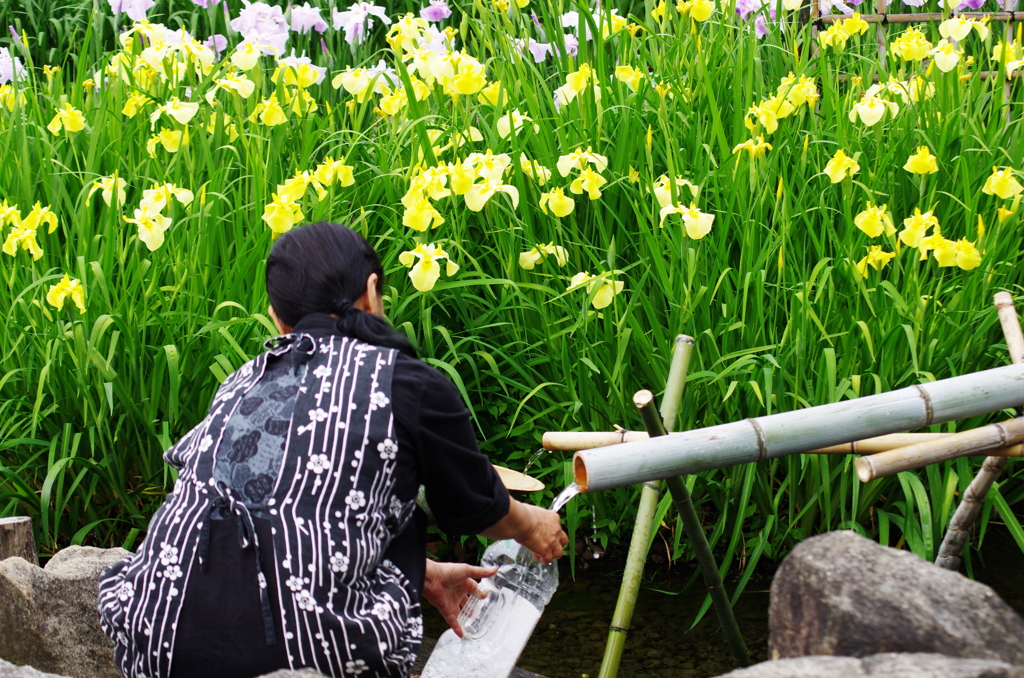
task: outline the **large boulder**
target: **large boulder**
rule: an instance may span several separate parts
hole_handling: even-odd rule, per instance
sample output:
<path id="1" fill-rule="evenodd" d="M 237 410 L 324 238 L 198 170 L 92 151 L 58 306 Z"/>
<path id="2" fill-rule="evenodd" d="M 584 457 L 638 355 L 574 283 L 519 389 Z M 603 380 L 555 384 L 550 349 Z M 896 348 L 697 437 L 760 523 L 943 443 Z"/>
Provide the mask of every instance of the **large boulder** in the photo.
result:
<path id="1" fill-rule="evenodd" d="M 0 650 L 0 658 L 18 665 L 28 665 L 38 670 L 79 678 L 121 678 L 113 662 L 113 645 L 101 630 L 97 607 L 99 574 L 105 569 L 129 554 L 127 550 L 72 546 L 59 552 L 42 569 L 17 556 L 0 562 Z"/>
<path id="2" fill-rule="evenodd" d="M 989 660 L 956 658 L 938 654 L 910 653 L 884 653 L 863 658 L 822 656 L 812 656 L 768 661 L 746 668 L 733 671 L 719 678 L 1024 678 L 1024 669 L 1001 662 Z"/>
<path id="3" fill-rule="evenodd" d="M 989 587 L 927 562 L 910 553 L 881 546 L 848 530 L 810 538 L 796 547 L 779 568 L 771 585 L 769 655 L 772 659 L 818 655 L 861 657 L 887 652 L 938 653 L 954 657 L 985 659 L 1024 667 L 1024 620 Z"/>

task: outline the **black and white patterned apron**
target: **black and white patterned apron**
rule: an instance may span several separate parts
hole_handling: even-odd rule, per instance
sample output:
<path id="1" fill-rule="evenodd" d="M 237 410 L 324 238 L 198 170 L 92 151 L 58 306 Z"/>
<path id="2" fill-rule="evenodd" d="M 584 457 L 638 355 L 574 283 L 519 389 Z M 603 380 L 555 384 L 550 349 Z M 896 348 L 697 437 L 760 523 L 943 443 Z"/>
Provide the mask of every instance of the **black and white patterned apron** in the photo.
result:
<path id="1" fill-rule="evenodd" d="M 391 379 L 397 353 L 343 337 L 291 334 L 268 342 L 268 351 L 243 366 L 220 386 L 207 417 L 164 454 L 166 461 L 180 470 L 175 487 L 151 521 L 148 534 L 137 552 L 106 571 L 101 578 L 99 608 L 103 629 L 115 642 L 115 660 L 127 678 L 161 678 L 169 675 L 174 653 L 175 627 L 190 576 L 200 576 L 208 557 L 209 523 L 214 518 L 237 519 L 243 547 L 255 549 L 267 644 L 274 643 L 273 615 L 279 616 L 291 668 L 312 667 L 329 676 L 406 676 L 423 634 L 420 607 L 407 578 L 382 554 L 411 518 L 415 502 L 401 502 L 394 494 L 397 441 L 391 407 Z M 251 519 L 254 514 L 271 522 L 272 544 L 260 544 Z M 288 355 L 294 368 L 266 372 L 268 357 Z M 266 577 L 276 577 L 278 600 L 270 602 Z M 279 414 L 292 410 L 287 428 Z M 292 408 L 278 406 L 292 397 Z"/>

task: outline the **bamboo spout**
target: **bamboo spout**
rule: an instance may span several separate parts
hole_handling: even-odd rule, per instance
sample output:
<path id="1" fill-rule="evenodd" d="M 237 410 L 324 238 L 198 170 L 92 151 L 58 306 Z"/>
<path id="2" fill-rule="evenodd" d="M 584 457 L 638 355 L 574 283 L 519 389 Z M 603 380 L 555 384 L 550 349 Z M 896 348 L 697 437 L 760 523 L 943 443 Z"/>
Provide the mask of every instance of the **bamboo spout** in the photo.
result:
<path id="1" fill-rule="evenodd" d="M 676 435 L 577 452 L 574 461 L 578 483 L 594 491 L 787 455 L 1016 407 L 1024 403 L 1024 365 L 1017 364 L 915 386 L 873 396 L 689 431 Z"/>

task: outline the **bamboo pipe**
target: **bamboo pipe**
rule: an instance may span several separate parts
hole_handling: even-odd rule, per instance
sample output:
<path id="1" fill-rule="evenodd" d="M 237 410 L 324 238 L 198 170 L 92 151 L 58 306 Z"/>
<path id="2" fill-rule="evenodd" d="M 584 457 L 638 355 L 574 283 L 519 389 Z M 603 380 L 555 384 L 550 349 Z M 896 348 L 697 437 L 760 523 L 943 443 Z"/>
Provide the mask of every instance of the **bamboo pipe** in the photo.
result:
<path id="1" fill-rule="evenodd" d="M 970 454 L 978 454 L 991 449 L 1004 448 L 1024 441 L 1024 419 L 1017 418 L 1004 422 L 973 429 L 935 440 L 927 441 L 870 456 L 859 457 L 854 462 L 859 479 L 865 483 L 875 479 Z"/>
<path id="2" fill-rule="evenodd" d="M 912 429 L 1016 407 L 1024 403 L 1024 365 L 1012 365 L 914 386 L 882 394 L 689 431 L 678 435 L 576 452 L 574 456 L 575 480 L 585 491 L 593 491 L 793 454 L 870 437 Z"/>
<path id="3" fill-rule="evenodd" d="M 660 481 L 644 482 L 619 593 L 611 624 L 598 678 L 616 678 L 625 642 L 631 623 L 649 549 L 661 488 Z M 677 335 L 675 342 L 661 410 L 666 429 L 670 430 L 674 427 L 694 345 L 694 339 L 686 335 Z"/>
<path id="4" fill-rule="evenodd" d="M 726 637 L 730 652 L 739 667 L 750 666 L 749 655 L 736 621 L 718 567 L 686 486 L 679 476 L 667 478 L 666 482 L 687 536 L 690 541 L 721 625 Z M 643 418 L 645 426 L 652 437 L 659 437 L 667 435 L 653 404 L 653 395 L 648 390 L 641 390 L 634 395 L 634 403 Z"/>
<path id="5" fill-rule="evenodd" d="M 576 451 L 614 445 L 625 442 L 632 442 L 649 439 L 647 432 L 621 430 L 612 432 L 545 432 L 542 444 L 546 451 Z M 950 437 L 953 433 L 929 433 L 897 433 L 811 450 L 806 454 L 849 454 L 872 455 L 927 441 Z M 1017 444 L 987 452 L 987 456 L 1024 456 L 1024 445 Z M 672 437 L 680 434 L 671 432 Z"/>
<path id="6" fill-rule="evenodd" d="M 961 502 L 954 513 L 940 547 L 935 563 L 941 567 L 955 571 L 959 569 L 963 549 L 967 542 L 969 531 L 976 520 L 988 491 L 1006 464 L 1006 457 L 989 456 L 981 469 L 965 491 Z M 993 296 L 1002 331 L 1006 340 L 1011 362 L 1016 365 L 1024 364 L 1024 338 L 1011 295 L 1006 292 L 999 292 Z"/>

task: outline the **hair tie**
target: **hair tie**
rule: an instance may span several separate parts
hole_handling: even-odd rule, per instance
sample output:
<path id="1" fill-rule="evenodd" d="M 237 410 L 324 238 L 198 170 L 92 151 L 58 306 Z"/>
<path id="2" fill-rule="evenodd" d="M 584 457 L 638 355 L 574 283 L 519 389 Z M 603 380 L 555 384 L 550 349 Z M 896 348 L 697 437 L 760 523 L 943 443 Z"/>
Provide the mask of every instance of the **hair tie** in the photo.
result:
<path id="1" fill-rule="evenodd" d="M 343 317 L 353 306 L 352 302 L 346 298 L 344 298 L 339 301 L 335 302 L 334 311 L 336 314 Z"/>

